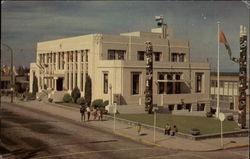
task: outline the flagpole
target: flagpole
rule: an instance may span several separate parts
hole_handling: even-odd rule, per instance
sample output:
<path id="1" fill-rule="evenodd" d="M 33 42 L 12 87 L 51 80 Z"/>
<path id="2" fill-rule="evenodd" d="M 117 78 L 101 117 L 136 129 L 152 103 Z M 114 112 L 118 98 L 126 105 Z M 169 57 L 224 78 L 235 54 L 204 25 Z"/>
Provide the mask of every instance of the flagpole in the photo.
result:
<path id="1" fill-rule="evenodd" d="M 220 59 L 220 55 L 219 50 L 220 52 L 220 23 L 219 21 L 217 22 L 218 26 L 218 51 L 217 49 L 218 53 L 218 56 L 217 61 L 218 59 L 217 64 L 217 104 L 216 113 L 216 117 L 218 118 L 220 110 L 219 106 L 220 96 L 220 81 L 219 83 L 220 76 L 219 78 L 220 74 L 219 75 L 220 67 L 220 61 L 219 63 Z"/>

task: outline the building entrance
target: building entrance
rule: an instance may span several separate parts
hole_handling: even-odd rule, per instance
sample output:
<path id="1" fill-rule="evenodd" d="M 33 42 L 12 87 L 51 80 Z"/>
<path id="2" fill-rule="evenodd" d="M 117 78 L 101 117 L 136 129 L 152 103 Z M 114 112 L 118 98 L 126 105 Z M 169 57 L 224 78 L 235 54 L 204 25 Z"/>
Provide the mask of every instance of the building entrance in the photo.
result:
<path id="1" fill-rule="evenodd" d="M 62 91 L 63 89 L 63 78 L 58 78 L 56 82 L 57 82 L 57 89 L 56 87 L 57 91 Z"/>

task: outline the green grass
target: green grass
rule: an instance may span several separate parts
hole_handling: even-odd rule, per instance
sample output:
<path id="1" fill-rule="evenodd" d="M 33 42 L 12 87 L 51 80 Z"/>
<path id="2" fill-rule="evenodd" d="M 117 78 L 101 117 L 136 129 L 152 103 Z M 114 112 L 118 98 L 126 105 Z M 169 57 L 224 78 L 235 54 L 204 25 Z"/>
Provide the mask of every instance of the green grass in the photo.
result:
<path id="1" fill-rule="evenodd" d="M 171 126 L 176 125 L 179 131 L 183 133 L 190 134 L 190 129 L 194 128 L 198 128 L 201 132 L 201 135 L 208 134 L 216 133 L 220 133 L 221 128 L 220 121 L 214 118 L 201 117 L 195 116 L 179 116 L 163 114 L 157 114 L 157 127 L 159 127 L 164 128 L 166 123 L 169 123 Z M 118 114 L 117 117 L 142 123 L 150 125 L 153 125 L 154 115 L 152 114 Z M 234 121 L 229 121 L 225 120 L 223 123 L 223 131 L 226 132 L 240 130 L 237 125 Z"/>
<path id="2" fill-rule="evenodd" d="M 80 108 L 80 105 L 75 103 L 65 103 L 61 102 L 63 103 L 56 103 L 62 105 L 76 108 Z"/>

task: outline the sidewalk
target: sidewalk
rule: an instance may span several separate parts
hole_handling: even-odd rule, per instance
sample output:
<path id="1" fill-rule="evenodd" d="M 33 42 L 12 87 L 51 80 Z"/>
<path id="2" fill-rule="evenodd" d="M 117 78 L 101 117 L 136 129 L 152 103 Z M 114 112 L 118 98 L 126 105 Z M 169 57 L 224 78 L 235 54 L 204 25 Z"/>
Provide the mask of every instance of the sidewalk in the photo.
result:
<path id="1" fill-rule="evenodd" d="M 156 143 L 153 142 L 153 131 L 151 130 L 142 128 L 141 135 L 138 135 L 134 126 L 122 122 L 116 121 L 115 134 L 121 136 L 134 140 L 142 142 L 149 145 L 160 146 L 173 149 L 185 150 L 194 151 L 210 151 L 217 150 L 221 149 L 221 142 L 220 138 L 209 139 L 196 141 L 194 140 L 186 139 L 175 136 L 168 136 L 156 131 Z M 80 116 L 79 109 L 60 105 L 51 103 L 47 103 L 35 101 L 31 101 L 25 102 L 17 100 L 13 103 L 22 105 L 28 108 L 36 109 L 42 111 L 49 113 L 53 115 L 61 116 L 75 121 L 80 122 Z M 249 142 L 248 137 L 232 137 L 228 138 L 224 138 L 224 148 L 227 149 L 237 147 L 248 146 Z M 113 132 L 114 128 L 114 121 L 110 118 L 104 121 L 97 121 L 83 122 L 83 127 L 85 124 L 88 125 L 98 127 L 104 129 L 108 131 Z M 2 98 L 3 103 L 5 101 L 9 102 L 9 100 L 5 98 Z"/>

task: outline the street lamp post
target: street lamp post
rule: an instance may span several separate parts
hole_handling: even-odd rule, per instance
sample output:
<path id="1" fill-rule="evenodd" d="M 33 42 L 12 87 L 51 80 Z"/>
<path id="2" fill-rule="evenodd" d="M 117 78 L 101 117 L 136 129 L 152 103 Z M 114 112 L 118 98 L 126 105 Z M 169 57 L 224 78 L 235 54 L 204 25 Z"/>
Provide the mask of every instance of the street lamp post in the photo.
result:
<path id="1" fill-rule="evenodd" d="M 13 103 L 13 97 L 14 89 L 13 86 L 14 88 L 14 83 L 13 78 L 14 80 L 13 75 L 14 75 L 13 70 L 13 49 L 9 46 L 5 44 L 2 43 L 2 45 L 6 47 L 10 50 L 11 54 L 11 103 Z"/>

